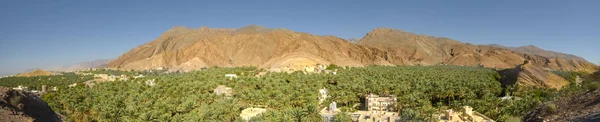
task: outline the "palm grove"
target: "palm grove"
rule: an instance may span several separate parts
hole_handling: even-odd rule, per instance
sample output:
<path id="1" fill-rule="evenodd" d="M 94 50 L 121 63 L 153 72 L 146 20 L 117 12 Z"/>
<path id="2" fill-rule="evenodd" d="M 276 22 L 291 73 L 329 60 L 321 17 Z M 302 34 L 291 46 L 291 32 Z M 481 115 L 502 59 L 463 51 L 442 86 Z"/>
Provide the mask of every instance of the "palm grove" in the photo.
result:
<path id="1" fill-rule="evenodd" d="M 321 121 L 319 110 L 332 102 L 336 102 L 341 110 L 345 113 L 363 109 L 364 97 L 369 94 L 394 95 L 398 97 L 394 110 L 400 113 L 402 119 L 411 120 L 436 121 L 435 113 L 451 108 L 456 109 L 465 105 L 471 106 L 477 111 L 495 120 L 503 121 L 524 116 L 528 112 L 545 102 L 559 96 L 583 89 L 575 85 L 569 85 L 560 92 L 553 89 L 520 89 L 516 86 L 502 86 L 499 81 L 500 75 L 493 69 L 474 67 L 446 66 L 375 66 L 343 69 L 332 65 L 328 68 L 338 68 L 339 72 L 335 75 L 331 74 L 306 74 L 301 72 L 287 73 L 278 73 L 270 72 L 259 77 L 255 76 L 264 70 L 251 67 L 227 68 L 210 68 L 198 71 L 181 73 L 131 72 L 109 70 L 93 71 L 93 73 L 124 74 L 128 75 L 145 74 L 147 77 L 125 81 L 105 82 L 97 84 L 91 89 L 84 85 L 69 88 L 65 85 L 90 80 L 90 76 L 79 76 L 67 73 L 63 75 L 20 78 L 14 77 L 0 79 L 0 85 L 12 87 L 19 85 L 37 87 L 41 85 L 59 86 L 60 91 L 47 93 L 42 97 L 56 112 L 66 116 L 65 120 L 74 121 L 241 121 L 239 115 L 242 110 L 249 107 L 262 107 L 268 110 L 260 116 L 252 118 L 253 121 Z M 212 92 L 219 84 L 233 88 L 233 96 L 229 97 L 216 95 Z M 322 87 L 328 89 L 330 98 L 319 106 L 317 97 L 318 91 Z M 510 93 L 523 99 L 517 100 L 504 100 L 497 98 Z M 340 114 L 336 120 L 341 121 L 350 121 L 350 117 L 346 114 Z M 223 75 L 234 73 L 241 77 L 235 79 L 227 79 Z M 156 79 L 156 85 L 152 87 L 143 83 L 150 79 Z M 564 76 L 569 76 L 567 72 Z"/>

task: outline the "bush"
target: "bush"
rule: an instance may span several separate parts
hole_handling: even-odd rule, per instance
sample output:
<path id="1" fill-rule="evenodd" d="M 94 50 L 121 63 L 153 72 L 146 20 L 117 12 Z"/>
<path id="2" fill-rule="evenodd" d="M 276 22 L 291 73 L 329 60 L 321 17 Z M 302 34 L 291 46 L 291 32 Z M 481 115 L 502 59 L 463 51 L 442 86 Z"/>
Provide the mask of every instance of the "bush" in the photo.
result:
<path id="1" fill-rule="evenodd" d="M 552 114 L 556 112 L 557 112 L 557 106 L 553 103 L 549 103 L 545 105 L 544 108 L 544 113 L 547 115 Z"/>
<path id="2" fill-rule="evenodd" d="M 508 117 L 509 118 L 505 121 L 508 122 L 521 122 L 522 121 L 520 117 L 517 117 L 512 116 Z"/>
<path id="3" fill-rule="evenodd" d="M 334 64 L 329 64 L 331 65 L 328 65 L 326 69 L 329 70 L 341 69 L 339 68 L 341 67 Z"/>
<path id="4" fill-rule="evenodd" d="M 590 91 L 595 91 L 599 89 L 600 89 L 600 82 L 593 82 L 586 84 L 586 88 Z"/>

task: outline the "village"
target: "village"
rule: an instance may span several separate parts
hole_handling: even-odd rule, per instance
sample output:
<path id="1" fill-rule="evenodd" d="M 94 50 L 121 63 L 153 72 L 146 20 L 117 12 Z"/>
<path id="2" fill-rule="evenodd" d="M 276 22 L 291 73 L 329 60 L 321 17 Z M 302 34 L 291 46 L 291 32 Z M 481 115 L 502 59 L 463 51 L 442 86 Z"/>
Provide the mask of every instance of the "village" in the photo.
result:
<path id="1" fill-rule="evenodd" d="M 324 101 L 326 101 L 329 97 L 327 88 L 322 88 L 317 92 L 319 105 L 323 106 L 319 113 L 322 117 L 322 122 L 335 122 L 338 115 L 342 114 L 346 114 L 350 115 L 353 122 L 392 122 L 411 121 L 405 119 L 403 120 L 397 110 L 394 110 L 394 105 L 397 104 L 397 98 L 393 95 L 382 96 L 374 94 L 370 94 L 365 97 L 365 103 L 360 103 L 365 106 L 363 110 L 343 112 L 339 109 L 337 107 L 335 100 L 328 105 L 322 105 Z M 474 111 L 472 107 L 463 105 L 462 110 L 454 110 L 450 109 L 437 112 L 434 116 L 441 122 L 495 122 L 495 121 L 478 112 Z M 240 117 L 246 121 L 250 121 L 254 117 L 259 116 L 268 110 L 268 108 L 250 107 L 241 111 Z M 305 66 L 303 73 L 319 73 L 336 75 L 339 70 L 327 70 L 325 65 L 321 65 L 317 64 L 316 66 Z M 232 97 L 234 89 L 223 85 L 219 85 L 213 90 L 215 94 L 224 96 L 228 98 Z M 225 77 L 231 80 L 239 77 L 235 74 L 226 74 Z M 500 99 L 507 99 L 506 96 Z M 289 69 L 290 71 L 294 71 L 294 69 Z"/>
<path id="2" fill-rule="evenodd" d="M 397 103 L 397 98 L 393 95 L 385 95 L 369 94 L 363 98 L 365 103 L 359 103 L 362 109 L 342 112 L 337 106 L 335 100 L 331 98 L 328 93 L 328 89 L 322 88 L 315 92 L 318 96 L 318 103 L 322 108 L 319 113 L 322 117 L 322 122 L 332 122 L 336 121 L 336 117 L 342 114 L 346 114 L 350 116 L 353 122 L 391 122 L 410 121 L 406 119 L 403 119 L 394 106 L 402 103 Z M 462 106 L 461 110 L 454 110 L 450 109 L 437 112 L 434 116 L 441 122 L 493 122 L 495 121 L 473 110 L 473 108 L 469 106 Z M 98 74 L 79 72 L 75 72 L 76 74 L 83 75 L 92 75 L 95 79 L 79 83 L 74 83 L 67 86 L 68 88 L 80 85 L 84 85 L 91 89 L 96 84 L 104 82 L 125 81 L 132 79 L 144 78 L 144 75 L 140 74 L 130 77 L 126 75 L 120 75 Z M 253 117 L 260 116 L 265 112 L 269 111 L 268 107 L 260 105 L 256 105 L 253 107 L 244 108 L 239 115 L 244 121 L 250 121 Z M 325 65 L 318 65 L 314 67 L 306 66 L 302 72 L 310 74 L 315 74 L 315 73 L 336 75 L 339 70 L 328 70 Z M 218 85 L 213 91 L 214 94 L 225 97 L 225 99 L 234 97 L 233 95 L 235 90 L 233 88 L 222 85 Z M 41 91 L 37 90 L 31 90 L 26 87 L 20 86 L 11 89 L 15 90 L 28 91 L 40 95 L 45 93 L 58 91 L 57 86 L 52 86 L 52 88 L 48 90 L 46 85 L 43 85 Z M 143 82 L 138 82 L 150 86 L 157 86 L 156 79 L 147 79 Z M 239 78 L 238 74 L 224 74 L 224 79 L 233 80 Z M 507 96 L 500 99 L 520 99 Z M 332 101 L 327 105 L 323 105 L 326 100 Z"/>

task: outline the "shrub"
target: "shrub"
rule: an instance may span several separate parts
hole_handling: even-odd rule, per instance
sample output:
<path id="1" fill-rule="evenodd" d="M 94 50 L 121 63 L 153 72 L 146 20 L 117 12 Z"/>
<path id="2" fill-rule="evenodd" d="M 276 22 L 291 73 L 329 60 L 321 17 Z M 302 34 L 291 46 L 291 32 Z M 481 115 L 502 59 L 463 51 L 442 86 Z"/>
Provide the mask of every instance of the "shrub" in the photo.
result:
<path id="1" fill-rule="evenodd" d="M 590 91 L 595 91 L 599 89 L 600 89 L 600 82 L 593 82 L 586 84 L 586 88 Z"/>
<path id="2" fill-rule="evenodd" d="M 329 70 L 341 69 L 339 68 L 341 67 L 334 64 L 329 64 L 331 65 L 328 65 L 326 69 Z"/>
<path id="3" fill-rule="evenodd" d="M 509 118 L 505 121 L 508 122 L 521 122 L 522 121 L 520 117 L 517 117 L 512 116 L 508 117 Z"/>
<path id="4" fill-rule="evenodd" d="M 545 105 L 544 108 L 544 113 L 547 115 L 552 114 L 556 112 L 557 112 L 557 106 L 553 103 L 549 103 Z"/>

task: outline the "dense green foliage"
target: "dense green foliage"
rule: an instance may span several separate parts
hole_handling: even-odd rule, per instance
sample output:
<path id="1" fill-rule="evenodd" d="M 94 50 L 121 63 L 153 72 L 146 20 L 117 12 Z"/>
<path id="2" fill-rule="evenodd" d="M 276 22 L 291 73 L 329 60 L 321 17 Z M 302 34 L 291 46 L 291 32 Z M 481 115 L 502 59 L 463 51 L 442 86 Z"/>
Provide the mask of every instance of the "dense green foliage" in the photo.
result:
<path id="1" fill-rule="evenodd" d="M 566 71 L 561 71 L 557 70 L 555 71 L 551 71 L 555 74 L 562 77 L 563 78 L 570 82 L 575 82 L 577 76 L 584 77 L 589 75 L 588 73 L 582 72 Z"/>
<path id="2" fill-rule="evenodd" d="M 431 121 L 436 119 L 433 114 L 449 108 L 457 109 L 465 105 L 472 106 L 477 111 L 493 119 L 502 121 L 525 115 L 529 111 L 558 95 L 557 90 L 539 89 L 525 91 L 515 94 L 522 100 L 499 100 L 503 90 L 498 80 L 500 76 L 494 70 L 476 67 L 442 66 L 373 66 L 362 68 L 350 68 L 343 70 L 339 70 L 337 75 L 327 74 L 305 74 L 301 72 L 287 73 L 269 73 L 260 77 L 254 75 L 264 71 L 252 67 L 230 68 L 211 68 L 199 71 L 185 73 L 153 74 L 141 79 L 132 79 L 128 81 L 105 82 L 97 84 L 92 88 L 81 85 L 45 95 L 44 99 L 58 113 L 67 116 L 68 120 L 77 121 L 229 121 L 237 121 L 241 119 L 239 115 L 242 110 L 249 107 L 261 107 L 269 109 L 261 116 L 251 120 L 276 121 L 321 121 L 320 110 L 326 105 L 334 101 L 338 103 L 338 108 L 345 112 L 350 112 L 363 109 L 360 103 L 364 102 L 364 97 L 369 94 L 394 95 L 398 98 L 395 108 L 405 119 Z M 218 96 L 212 92 L 219 85 L 223 85 L 233 88 L 234 92 L 232 97 Z M 317 95 L 320 88 L 327 88 L 330 97 L 322 105 L 318 104 Z M 157 86 L 149 86 L 143 83 L 149 79 L 156 79 Z M 239 78 L 230 80 L 223 75 L 232 73 L 237 74 Z M 338 120 L 347 120 L 351 117 L 339 115 Z M 107 73 L 104 71 L 92 73 Z"/>
<path id="3" fill-rule="evenodd" d="M 12 87 L 16 87 L 20 85 L 21 85 L 30 89 L 41 90 L 42 85 L 46 85 L 49 88 L 55 86 L 61 87 L 62 86 L 66 86 L 73 83 L 82 82 L 93 79 L 92 78 L 92 76 L 84 76 L 78 75 L 74 73 L 62 73 L 62 75 L 41 76 L 23 77 L 11 77 L 1 78 L 0 81 L 0 86 Z"/>

